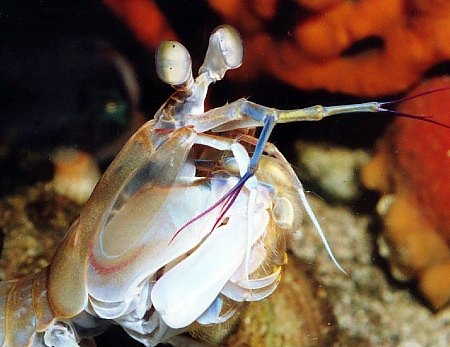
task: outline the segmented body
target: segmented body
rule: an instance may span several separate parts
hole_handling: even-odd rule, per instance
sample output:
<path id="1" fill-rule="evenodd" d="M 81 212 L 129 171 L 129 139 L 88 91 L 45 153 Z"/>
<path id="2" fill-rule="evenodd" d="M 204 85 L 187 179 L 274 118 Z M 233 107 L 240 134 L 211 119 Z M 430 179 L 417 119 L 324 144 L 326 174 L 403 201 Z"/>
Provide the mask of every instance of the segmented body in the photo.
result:
<path id="1" fill-rule="evenodd" d="M 79 325 L 95 324 L 91 327 L 96 332 L 98 320 L 87 315 L 113 320 L 123 326 L 129 334 L 146 344 L 156 344 L 171 334 L 171 330 L 186 328 L 196 320 L 202 323 L 221 323 L 231 317 L 237 310 L 241 301 L 258 300 L 270 294 L 278 283 L 285 257 L 286 236 L 300 219 L 291 212 L 298 211 L 298 204 L 288 175 L 275 159 L 264 157 L 262 165 L 273 167 L 274 171 L 261 171 L 261 183 L 257 179 L 255 187 L 244 187 L 234 203 L 223 217 L 223 222 L 211 232 L 222 211 L 218 207 L 187 227 L 171 242 L 171 238 L 185 223 L 212 205 L 238 182 L 239 168 L 234 156 L 219 150 L 201 150 L 188 147 L 187 156 L 180 163 L 158 160 L 157 171 L 152 173 L 152 167 L 145 160 L 120 187 L 119 192 L 101 211 L 100 227 L 87 253 L 88 259 L 87 280 L 82 284 L 88 292 L 88 301 L 81 312 L 69 317 L 60 316 L 48 302 L 46 292 L 47 270 L 38 276 L 28 277 L 12 284 L 8 281 L 1 284 L 1 289 L 8 299 L 2 306 L 6 311 L 4 324 L 7 346 L 38 345 L 51 345 L 53 335 L 58 333 L 64 336 L 57 343 L 66 346 L 72 335 L 75 341 L 85 336 L 76 336 Z M 153 184 L 153 174 L 166 171 L 172 165 L 180 169 L 170 187 L 160 182 Z M 190 129 L 184 129 L 168 134 L 170 138 L 177 135 L 191 144 L 196 136 Z M 100 189 L 111 175 L 120 173 L 114 162 L 96 189 Z M 151 135 L 153 124 L 149 122 L 135 136 L 141 139 Z M 85 218 L 92 218 L 92 214 L 82 214 L 70 231 L 67 241 L 75 230 L 79 230 Z M 168 153 L 164 143 L 154 149 L 151 156 Z M 145 313 L 157 304 L 161 305 L 148 318 Z M 124 149 L 135 148 L 137 139 L 133 139 Z M 238 149 L 245 158 L 246 151 L 237 144 Z M 202 161 L 204 168 L 194 165 L 196 160 Z M 222 280 L 212 281 L 210 277 L 218 275 Z M 70 293 L 63 299 L 70 301 Z M 84 250 L 76 247 L 72 252 Z M 49 338 L 44 340 L 46 330 Z M 188 304 L 193 308 L 185 310 Z M 57 285 L 66 286 L 58 281 Z"/>

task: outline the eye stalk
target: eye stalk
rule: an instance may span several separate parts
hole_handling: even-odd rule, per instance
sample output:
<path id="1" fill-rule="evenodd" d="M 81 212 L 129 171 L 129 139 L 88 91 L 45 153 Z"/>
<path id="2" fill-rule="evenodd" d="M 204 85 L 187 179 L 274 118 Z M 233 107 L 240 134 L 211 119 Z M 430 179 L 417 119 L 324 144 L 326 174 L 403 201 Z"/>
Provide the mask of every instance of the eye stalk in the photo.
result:
<path id="1" fill-rule="evenodd" d="M 209 39 L 209 44 L 204 63 L 199 70 L 199 74 L 206 73 L 215 81 L 222 79 L 228 69 L 235 69 L 241 65 L 243 58 L 243 47 L 241 38 L 236 29 L 228 25 L 222 25 L 215 29 Z"/>
<path id="2" fill-rule="evenodd" d="M 192 73 L 192 64 L 190 55 L 186 48 L 180 43 L 176 41 L 163 41 L 158 48 L 155 55 L 156 71 L 160 79 L 164 82 L 173 86 L 182 86 L 189 85 L 193 82 Z"/>

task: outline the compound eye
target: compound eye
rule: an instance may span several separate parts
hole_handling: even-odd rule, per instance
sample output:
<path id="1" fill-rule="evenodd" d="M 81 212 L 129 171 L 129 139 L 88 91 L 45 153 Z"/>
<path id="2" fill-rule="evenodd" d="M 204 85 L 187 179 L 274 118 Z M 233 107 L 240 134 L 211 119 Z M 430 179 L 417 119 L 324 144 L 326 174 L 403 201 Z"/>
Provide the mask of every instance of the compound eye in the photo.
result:
<path id="1" fill-rule="evenodd" d="M 217 28 L 216 28 L 213 34 L 217 35 L 218 37 L 220 48 L 223 58 L 226 64 L 229 69 L 234 69 L 240 66 L 242 62 L 243 58 L 243 47 L 242 40 L 239 34 L 235 28 L 229 25 L 223 25 Z"/>
<path id="2" fill-rule="evenodd" d="M 171 85 L 180 85 L 185 83 L 192 79 L 192 66 L 190 54 L 182 44 L 176 41 L 163 41 L 158 48 L 155 55 L 156 71 L 160 79 L 164 82 Z"/>

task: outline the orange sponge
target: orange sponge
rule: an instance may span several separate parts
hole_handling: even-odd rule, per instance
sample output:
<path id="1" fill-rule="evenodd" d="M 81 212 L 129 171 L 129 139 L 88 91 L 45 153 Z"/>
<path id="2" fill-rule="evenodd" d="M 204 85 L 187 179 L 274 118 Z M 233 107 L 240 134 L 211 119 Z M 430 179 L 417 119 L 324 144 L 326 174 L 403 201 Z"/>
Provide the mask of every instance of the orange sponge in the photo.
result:
<path id="1" fill-rule="evenodd" d="M 394 274 L 397 278 L 417 278 L 423 294 L 436 309 L 450 302 L 450 233 L 450 130 L 444 126 L 398 117 L 380 142 L 372 161 L 362 171 L 361 179 L 368 188 L 379 191 L 383 196 L 380 200 L 378 209 L 384 220 L 384 231 L 382 238 L 389 247 L 389 258 Z M 435 93 L 404 102 L 397 110 L 401 112 L 416 115 L 432 116 L 434 121 L 450 125 L 450 91 Z M 450 77 L 440 77 L 425 82 L 410 94 L 419 94 L 423 92 L 450 86 Z"/>

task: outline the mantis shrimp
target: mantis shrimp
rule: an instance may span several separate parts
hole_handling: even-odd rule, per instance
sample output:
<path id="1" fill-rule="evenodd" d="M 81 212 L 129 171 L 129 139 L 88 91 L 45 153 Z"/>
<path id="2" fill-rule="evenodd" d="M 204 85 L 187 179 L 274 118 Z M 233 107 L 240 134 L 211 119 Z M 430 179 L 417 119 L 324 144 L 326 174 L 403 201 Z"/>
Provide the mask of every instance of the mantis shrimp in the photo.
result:
<path id="1" fill-rule="evenodd" d="M 147 346 L 153 346 L 186 332 L 205 337 L 211 327 L 229 328 L 245 301 L 258 301 L 268 296 L 276 289 L 286 257 L 286 245 L 292 232 L 299 228 L 303 208 L 312 221 L 333 262 L 342 271 L 308 202 L 302 185 L 284 156 L 268 139 L 275 124 L 300 121 L 315 121 L 330 116 L 344 113 L 390 111 L 382 107 L 389 103 L 370 102 L 361 104 L 325 107 L 317 106 L 294 110 L 280 110 L 256 104 L 244 98 L 205 112 L 204 103 L 209 85 L 223 78 L 227 70 L 240 67 L 244 49 L 239 35 L 233 27 L 224 25 L 215 29 L 210 37 L 205 59 L 196 78 L 192 76 L 191 59 L 185 47 L 176 41 L 164 41 L 156 52 L 156 67 L 159 78 L 174 87 L 175 91 L 150 120 L 133 135 L 105 172 L 76 221 L 72 224 L 49 267 L 37 274 L 0 284 L 0 346 L 76 346 L 82 341 L 103 332 L 111 322 L 122 326 L 129 335 Z M 261 126 L 262 130 L 256 139 L 250 131 Z"/>

